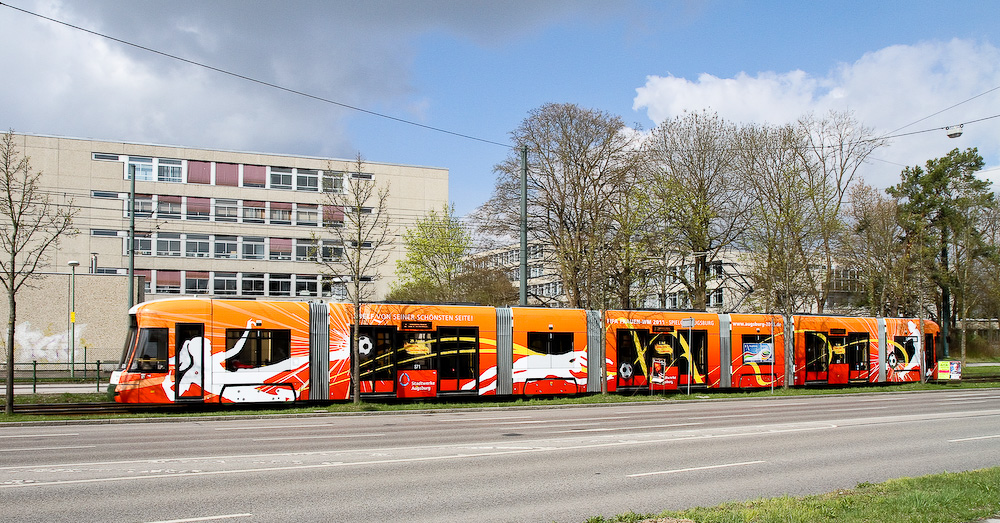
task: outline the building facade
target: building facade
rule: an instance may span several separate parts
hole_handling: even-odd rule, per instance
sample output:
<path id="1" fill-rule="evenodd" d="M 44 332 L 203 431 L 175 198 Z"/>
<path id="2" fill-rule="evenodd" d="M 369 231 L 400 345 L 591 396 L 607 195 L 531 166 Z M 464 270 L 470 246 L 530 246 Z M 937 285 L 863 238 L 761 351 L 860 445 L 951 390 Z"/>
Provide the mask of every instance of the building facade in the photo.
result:
<path id="1" fill-rule="evenodd" d="M 344 278 L 325 274 L 316 257 L 338 257 L 342 251 L 328 228 L 343 220 L 343 210 L 327 204 L 329 194 L 343 191 L 348 176 L 362 177 L 388 187 L 390 228 L 399 232 L 432 209 L 439 209 L 448 202 L 448 173 L 447 169 L 365 162 L 359 174 L 354 160 L 226 151 L 16 134 L 19 151 L 30 158 L 33 170 L 42 173 L 41 185 L 53 201 L 76 208 L 74 223 L 78 233 L 63 239 L 46 270 L 66 271 L 69 260 L 80 261 L 79 272 L 127 275 L 129 264 L 131 178 L 135 177 L 134 273 L 144 277 L 146 300 L 179 295 L 280 299 L 344 299 Z M 375 282 L 375 300 L 386 295 L 396 262 L 404 254 L 404 246 L 398 242 L 390 246 L 388 261 L 369 277 Z M 106 297 L 110 305 L 127 304 L 126 294 Z"/>

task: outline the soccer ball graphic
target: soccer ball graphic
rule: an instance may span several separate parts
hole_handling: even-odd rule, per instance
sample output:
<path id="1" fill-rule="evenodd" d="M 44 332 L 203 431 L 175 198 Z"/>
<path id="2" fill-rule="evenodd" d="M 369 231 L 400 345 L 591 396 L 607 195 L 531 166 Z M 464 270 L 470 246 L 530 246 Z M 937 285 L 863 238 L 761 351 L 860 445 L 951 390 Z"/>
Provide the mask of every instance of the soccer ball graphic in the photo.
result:
<path id="1" fill-rule="evenodd" d="M 372 340 L 367 336 L 360 336 L 358 344 L 358 348 L 360 355 L 368 357 L 371 353 L 374 347 Z"/>

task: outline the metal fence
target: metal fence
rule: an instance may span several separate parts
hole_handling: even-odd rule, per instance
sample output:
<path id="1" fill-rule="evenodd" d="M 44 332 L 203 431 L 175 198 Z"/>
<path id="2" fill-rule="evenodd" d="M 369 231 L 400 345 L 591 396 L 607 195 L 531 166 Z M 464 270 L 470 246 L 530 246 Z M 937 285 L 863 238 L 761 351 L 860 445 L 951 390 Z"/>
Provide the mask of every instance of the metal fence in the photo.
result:
<path id="1" fill-rule="evenodd" d="M 77 362 L 73 364 L 65 362 L 33 362 L 14 363 L 14 384 L 31 384 L 33 392 L 37 392 L 37 385 L 48 383 L 95 383 L 95 392 L 102 392 L 106 389 L 111 372 L 118 367 L 118 361 L 104 361 L 99 360 L 91 362 Z M 0 383 L 6 384 L 7 374 L 7 364 L 0 364 Z"/>

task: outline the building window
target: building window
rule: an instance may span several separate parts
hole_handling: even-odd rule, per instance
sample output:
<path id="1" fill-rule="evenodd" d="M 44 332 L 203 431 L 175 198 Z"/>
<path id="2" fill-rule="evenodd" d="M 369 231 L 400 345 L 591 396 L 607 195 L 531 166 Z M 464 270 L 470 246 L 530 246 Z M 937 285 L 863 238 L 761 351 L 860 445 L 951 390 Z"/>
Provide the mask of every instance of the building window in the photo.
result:
<path id="1" fill-rule="evenodd" d="M 156 241 L 156 251 L 157 256 L 181 256 L 181 245 L 180 234 L 176 233 L 158 233 Z"/>
<path id="2" fill-rule="evenodd" d="M 254 165 L 243 165 L 243 187 L 265 188 L 266 184 L 266 169 L 264 166 Z"/>
<path id="3" fill-rule="evenodd" d="M 157 180 L 161 182 L 166 182 L 179 183 L 183 181 L 182 166 L 182 161 L 174 159 L 157 159 Z"/>
<path id="4" fill-rule="evenodd" d="M 331 261 L 333 262 L 340 261 L 343 255 L 343 247 L 339 242 L 333 241 L 322 241 L 321 258 L 322 261 Z"/>
<path id="5" fill-rule="evenodd" d="M 235 164 L 225 163 L 215 163 L 215 184 L 218 186 L 224 186 L 237 187 L 239 179 L 239 166 Z"/>
<path id="6" fill-rule="evenodd" d="M 185 253 L 186 257 L 198 257 L 203 258 L 210 257 L 211 253 L 210 243 L 210 239 L 208 235 L 201 235 L 189 234 L 186 236 Z"/>
<path id="7" fill-rule="evenodd" d="M 237 237 L 233 236 L 227 236 L 217 235 L 215 238 L 215 258 L 238 258 L 238 248 Z"/>
<path id="8" fill-rule="evenodd" d="M 187 179 L 188 183 L 197 184 L 211 184 L 211 162 L 199 161 L 188 161 L 188 174 Z"/>
<path id="9" fill-rule="evenodd" d="M 292 239 L 284 238 L 270 238 L 269 243 L 269 260 L 284 261 L 292 259 Z"/>
<path id="10" fill-rule="evenodd" d="M 302 297 L 313 297 L 317 296 L 318 286 L 317 278 L 314 276 L 299 275 L 296 277 L 295 288 L 296 288 L 295 295 Z"/>
<path id="11" fill-rule="evenodd" d="M 301 191 L 306 191 L 317 192 L 319 189 L 319 171 L 312 169 L 296 169 L 296 188 Z"/>
<path id="12" fill-rule="evenodd" d="M 333 172 L 327 171 L 323 177 L 323 192 L 339 194 L 344 192 L 344 172 Z"/>
<path id="13" fill-rule="evenodd" d="M 322 293 L 324 297 L 328 297 L 335 300 L 344 301 L 347 299 L 347 288 L 346 283 L 339 278 L 322 278 Z"/>
<path id="14" fill-rule="evenodd" d="M 270 224 L 290 225 L 292 216 L 292 203 L 286 203 L 272 202 L 270 205 Z"/>
<path id="15" fill-rule="evenodd" d="M 268 287 L 270 296 L 291 296 L 291 274 L 271 274 Z"/>
<path id="16" fill-rule="evenodd" d="M 151 195 L 142 195 L 136 194 L 134 200 L 135 217 L 146 218 L 151 217 L 153 212 L 153 200 Z M 129 201 L 125 200 L 126 211 L 125 216 L 128 217 L 128 211 Z"/>
<path id="17" fill-rule="evenodd" d="M 153 170 L 153 162 L 152 158 L 140 157 L 129 157 L 127 176 L 126 179 L 133 179 L 137 181 L 154 181 Z"/>
<path id="18" fill-rule="evenodd" d="M 181 197 L 177 196 L 164 196 L 162 195 L 157 197 L 157 207 L 156 214 L 157 218 L 166 219 L 180 219 L 182 211 L 181 201 Z"/>
<path id="19" fill-rule="evenodd" d="M 277 167 L 270 167 L 270 189 L 285 189 L 289 190 L 292 189 L 292 185 L 293 177 L 291 168 Z"/>
<path id="20" fill-rule="evenodd" d="M 256 201 L 244 201 L 243 214 L 243 219 L 244 223 L 265 223 L 266 215 L 266 211 L 264 202 Z"/>
<path id="21" fill-rule="evenodd" d="M 237 200 L 217 199 L 216 202 L 215 217 L 216 221 L 223 222 L 234 222 L 238 221 L 239 212 Z"/>
<path id="22" fill-rule="evenodd" d="M 328 205 L 323 206 L 323 224 L 327 227 L 339 227 L 343 226 L 344 220 L 344 212 L 340 207 Z"/>
<path id="23" fill-rule="evenodd" d="M 242 294 L 246 296 L 264 296 L 264 274 L 260 273 L 244 273 L 242 280 Z"/>
<path id="24" fill-rule="evenodd" d="M 207 294 L 209 287 L 209 272 L 191 271 L 187 271 L 185 275 L 185 293 L 190 294 Z"/>
<path id="25" fill-rule="evenodd" d="M 187 211 L 186 213 L 187 219 L 194 220 L 208 220 L 210 217 L 210 198 L 203 198 L 187 197 Z"/>
<path id="26" fill-rule="evenodd" d="M 263 237 L 244 237 L 243 242 L 243 259 L 250 260 L 261 260 L 265 259 L 265 245 Z"/>
<path id="27" fill-rule="evenodd" d="M 152 239 L 150 233 L 142 233 L 136 232 L 134 239 L 134 252 L 138 255 L 152 255 Z"/>
<path id="28" fill-rule="evenodd" d="M 120 156 L 116 154 L 100 153 L 95 152 L 91 154 L 94 160 L 110 161 L 120 161 Z"/>
<path id="29" fill-rule="evenodd" d="M 296 210 L 296 224 L 303 226 L 314 226 L 318 225 L 318 207 L 314 205 L 298 204 Z"/>
<path id="30" fill-rule="evenodd" d="M 236 273 L 216 272 L 214 276 L 214 294 L 219 295 L 234 295 L 238 294 L 237 279 Z"/>
<path id="31" fill-rule="evenodd" d="M 315 241 L 300 239 L 296 241 L 296 261 L 316 261 L 317 257 L 317 246 Z"/>
<path id="32" fill-rule="evenodd" d="M 156 293 L 161 293 L 180 294 L 180 271 L 172 271 L 158 270 L 156 273 Z"/>

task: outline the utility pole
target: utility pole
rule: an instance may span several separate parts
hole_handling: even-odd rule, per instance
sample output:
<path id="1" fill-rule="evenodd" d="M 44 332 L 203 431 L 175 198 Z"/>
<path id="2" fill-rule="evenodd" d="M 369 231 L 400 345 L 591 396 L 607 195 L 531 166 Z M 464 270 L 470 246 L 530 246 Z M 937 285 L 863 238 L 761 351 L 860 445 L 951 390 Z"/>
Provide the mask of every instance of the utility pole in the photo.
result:
<path id="1" fill-rule="evenodd" d="M 521 152 L 521 205 L 520 228 L 520 267 L 519 303 L 522 307 L 527 305 L 527 157 L 528 149 L 527 145 L 523 145 Z"/>

